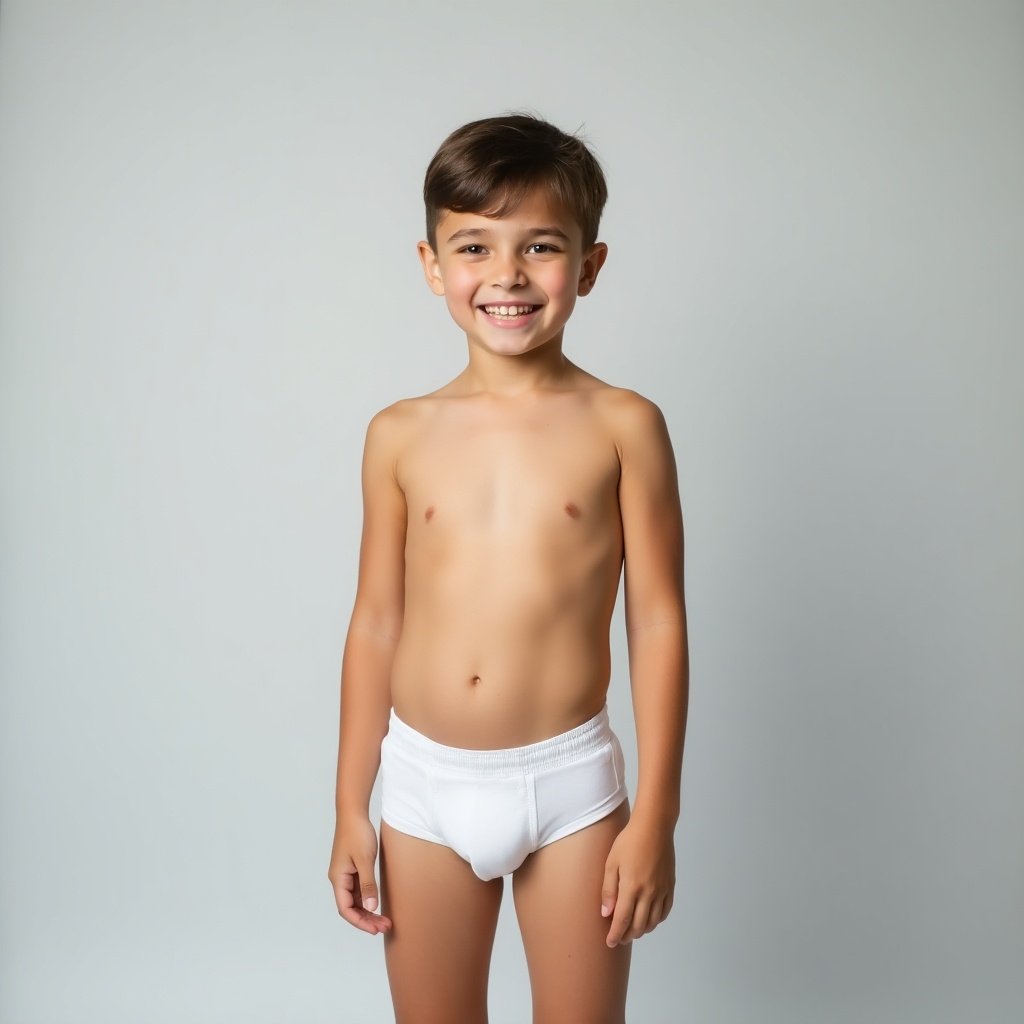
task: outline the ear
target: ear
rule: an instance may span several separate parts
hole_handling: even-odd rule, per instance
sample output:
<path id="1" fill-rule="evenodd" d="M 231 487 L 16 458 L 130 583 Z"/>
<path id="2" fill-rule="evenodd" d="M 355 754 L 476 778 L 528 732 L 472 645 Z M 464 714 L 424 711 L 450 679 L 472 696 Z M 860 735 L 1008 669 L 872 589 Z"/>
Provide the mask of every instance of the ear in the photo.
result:
<path id="1" fill-rule="evenodd" d="M 440 296 L 444 295 L 444 285 L 437 257 L 427 241 L 419 241 L 417 248 L 427 284 L 435 294 Z"/>
<path id="2" fill-rule="evenodd" d="M 577 295 L 582 296 L 589 294 L 595 283 L 597 276 L 607 257 L 608 248 L 606 244 L 601 242 L 596 242 L 584 255 L 578 284 Z"/>

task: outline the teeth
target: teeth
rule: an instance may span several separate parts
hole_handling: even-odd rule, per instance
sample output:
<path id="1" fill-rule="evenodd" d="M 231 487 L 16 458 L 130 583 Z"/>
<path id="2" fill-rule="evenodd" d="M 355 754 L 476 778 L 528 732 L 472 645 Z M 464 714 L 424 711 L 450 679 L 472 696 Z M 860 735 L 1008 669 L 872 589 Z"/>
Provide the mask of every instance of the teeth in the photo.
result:
<path id="1" fill-rule="evenodd" d="M 529 305 L 518 305 L 508 306 L 503 305 L 499 306 L 484 306 L 486 312 L 492 315 L 499 315 L 505 317 L 514 317 L 532 312 L 536 307 Z"/>

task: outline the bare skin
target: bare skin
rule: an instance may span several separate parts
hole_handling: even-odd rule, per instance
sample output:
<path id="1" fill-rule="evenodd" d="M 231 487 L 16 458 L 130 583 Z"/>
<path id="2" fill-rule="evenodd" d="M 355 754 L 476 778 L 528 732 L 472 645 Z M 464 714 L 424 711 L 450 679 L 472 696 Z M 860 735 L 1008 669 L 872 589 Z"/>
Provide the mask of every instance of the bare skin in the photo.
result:
<path id="1" fill-rule="evenodd" d="M 408 441 L 397 463 L 397 476 L 408 505 L 405 619 L 392 670 L 391 692 L 396 714 L 416 729 L 447 745 L 482 749 L 522 745 L 561 733 L 595 715 L 604 704 L 610 676 L 609 628 L 623 559 L 617 495 L 619 463 L 605 407 L 611 390 L 580 371 L 573 387 L 514 401 L 488 395 L 464 395 L 450 385 L 433 396 L 411 401 L 404 411 Z"/>
<path id="2" fill-rule="evenodd" d="M 483 252 L 421 248 L 427 278 L 467 334 L 471 359 L 464 373 L 434 393 L 393 403 L 370 423 L 363 463 L 364 524 L 358 589 L 343 660 L 336 834 L 329 873 L 341 915 L 361 931 L 384 934 L 389 981 L 399 1024 L 487 1021 L 487 976 L 504 879 L 482 882 L 454 851 L 380 825 L 380 891 L 373 880 L 378 843 L 367 810 L 391 706 L 410 726 L 444 744 L 475 749 L 520 746 L 562 733 L 594 716 L 606 702 L 611 672 L 609 626 L 624 564 L 631 683 L 640 757 L 635 808 L 626 801 L 604 819 L 531 853 L 512 876 L 513 897 L 530 970 L 535 1024 L 622 1024 L 633 940 L 654 929 L 671 910 L 675 880 L 674 827 L 677 817 L 688 673 L 682 581 L 682 524 L 671 444 L 659 409 L 634 392 L 610 386 L 567 360 L 561 351 L 562 330 L 577 294 L 587 294 L 605 257 L 602 245 L 583 252 L 577 228 L 540 199 L 501 220 L 449 213 L 439 226 L 439 239 L 465 227 L 482 230 Z M 541 307 L 532 327 L 497 326 L 476 307 L 505 297 Z M 575 236 L 563 254 L 551 256 L 531 248 L 529 229 L 555 221 Z"/>

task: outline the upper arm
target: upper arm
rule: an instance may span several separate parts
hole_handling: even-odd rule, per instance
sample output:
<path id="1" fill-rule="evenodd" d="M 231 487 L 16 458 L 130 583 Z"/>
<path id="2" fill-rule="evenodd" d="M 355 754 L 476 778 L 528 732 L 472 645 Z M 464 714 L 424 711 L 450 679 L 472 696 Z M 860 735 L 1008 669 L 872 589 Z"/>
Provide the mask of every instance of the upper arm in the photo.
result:
<path id="1" fill-rule="evenodd" d="M 616 402 L 615 429 L 620 461 L 619 500 L 623 531 L 625 611 L 627 633 L 663 621 L 685 621 L 683 573 L 683 524 L 674 451 L 663 414 L 656 404 L 632 391 L 628 391 Z"/>
<path id="2" fill-rule="evenodd" d="M 363 519 L 356 600 L 352 618 L 361 626 L 398 641 L 404 613 L 404 583 L 407 512 L 405 496 L 397 481 L 395 467 L 403 432 L 403 414 L 393 405 L 376 413 L 370 421 L 366 433 L 361 472 Z"/>

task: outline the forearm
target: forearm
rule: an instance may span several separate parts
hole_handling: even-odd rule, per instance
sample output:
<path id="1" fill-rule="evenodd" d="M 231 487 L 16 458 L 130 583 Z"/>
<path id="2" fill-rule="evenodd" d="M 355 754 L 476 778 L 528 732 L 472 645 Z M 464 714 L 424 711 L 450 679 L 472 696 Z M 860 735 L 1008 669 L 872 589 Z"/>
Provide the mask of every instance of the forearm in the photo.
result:
<path id="1" fill-rule="evenodd" d="M 367 814 L 372 790 L 379 770 L 381 742 L 387 732 L 391 705 L 390 676 L 397 640 L 354 622 L 350 626 L 344 650 L 341 680 L 338 768 L 336 786 L 336 808 L 339 817 L 348 813 Z"/>
<path id="2" fill-rule="evenodd" d="M 673 827 L 679 815 L 681 774 L 689 695 L 689 663 L 685 620 L 678 622 L 664 622 L 644 628 L 629 635 L 629 664 L 638 752 L 638 779 L 633 817 Z"/>

